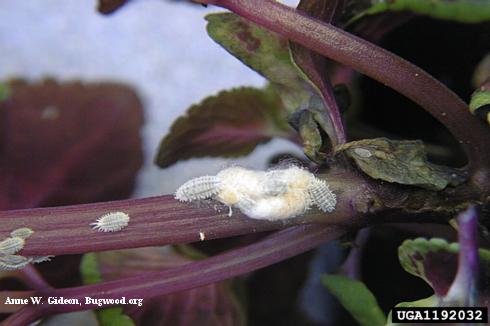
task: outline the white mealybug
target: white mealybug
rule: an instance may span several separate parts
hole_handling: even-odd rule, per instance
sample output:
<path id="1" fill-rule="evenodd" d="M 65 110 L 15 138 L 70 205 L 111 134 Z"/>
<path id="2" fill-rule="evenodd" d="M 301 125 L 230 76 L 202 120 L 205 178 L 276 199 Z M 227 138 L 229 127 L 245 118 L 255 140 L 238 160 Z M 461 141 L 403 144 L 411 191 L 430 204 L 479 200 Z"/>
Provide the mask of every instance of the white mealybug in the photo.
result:
<path id="1" fill-rule="evenodd" d="M 304 169 L 294 166 L 288 168 L 265 171 L 250 170 L 240 167 L 232 167 L 222 170 L 215 176 L 207 176 L 196 178 L 186 182 L 177 190 L 175 198 L 181 201 L 188 201 L 206 199 L 215 199 L 229 207 L 231 216 L 231 207 L 235 207 L 250 218 L 270 220 L 286 219 L 304 214 L 313 204 L 326 213 L 334 210 L 336 203 L 336 196 L 329 188 L 326 182 L 317 178 L 311 173 Z"/>
<path id="2" fill-rule="evenodd" d="M 336 197 L 334 193 L 330 191 L 329 187 L 325 181 L 320 179 L 315 178 L 311 183 L 308 189 L 309 194 L 313 204 L 314 204 L 321 210 L 328 213 L 333 211 L 335 209 L 336 201 Z"/>
<path id="3" fill-rule="evenodd" d="M 11 237 L 18 237 L 24 239 L 26 239 L 30 237 L 34 232 L 32 229 L 25 227 L 21 227 L 23 228 L 20 228 L 13 230 L 10 234 Z"/>
<path id="4" fill-rule="evenodd" d="M 129 215 L 123 212 L 111 212 L 106 214 L 105 214 L 98 218 L 95 222 L 90 224 L 95 230 L 105 232 L 111 232 L 120 231 L 128 225 L 130 219 Z"/>
<path id="5" fill-rule="evenodd" d="M 8 271 L 21 269 L 31 262 L 31 259 L 23 256 L 17 255 L 3 255 L 5 256 L 0 256 L 0 270 Z"/>
<path id="6" fill-rule="evenodd" d="M 0 255 L 12 255 L 16 253 L 21 250 L 24 246 L 25 244 L 25 240 L 19 237 L 10 237 L 0 242 Z"/>
<path id="7" fill-rule="evenodd" d="M 220 187 L 219 179 L 215 176 L 204 176 L 196 178 L 190 180 L 179 187 L 175 194 L 175 198 L 181 201 L 190 201 L 204 199 L 209 198 L 218 193 Z"/>

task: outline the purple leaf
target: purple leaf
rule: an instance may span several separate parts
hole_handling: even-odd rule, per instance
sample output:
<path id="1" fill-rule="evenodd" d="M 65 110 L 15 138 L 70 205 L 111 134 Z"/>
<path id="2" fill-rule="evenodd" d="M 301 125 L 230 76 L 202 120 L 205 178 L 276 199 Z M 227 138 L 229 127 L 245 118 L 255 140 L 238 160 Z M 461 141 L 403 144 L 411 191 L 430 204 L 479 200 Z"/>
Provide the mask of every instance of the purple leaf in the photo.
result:
<path id="1" fill-rule="evenodd" d="M 463 306 L 474 306 L 477 301 L 478 293 L 479 264 L 478 241 L 478 234 L 477 230 L 478 220 L 477 207 L 472 206 L 458 216 L 458 239 L 460 248 L 458 258 L 458 267 L 456 276 L 447 294 L 443 300 L 450 305 L 451 303 Z"/>
<path id="2" fill-rule="evenodd" d="M 209 97 L 199 104 L 195 105 L 188 110 L 187 114 L 174 122 L 168 135 L 162 141 L 155 162 L 161 167 L 167 167 L 181 160 L 197 157 L 218 156 L 230 157 L 245 155 L 251 152 L 258 144 L 266 142 L 275 137 L 289 138 L 292 131 L 286 122 L 286 115 L 279 97 L 269 89 L 261 90 L 253 88 L 241 88 L 228 91 L 224 91 L 215 96 Z"/>
<path id="3" fill-rule="evenodd" d="M 139 325 L 239 325 L 243 323 L 241 310 L 235 297 L 230 288 L 231 284 L 220 282 L 188 290 L 144 300 L 142 307 L 127 305 L 123 310 Z M 173 252 L 168 248 L 155 248 L 149 248 L 108 251 L 95 254 L 95 257 L 101 277 L 105 281 L 146 274 L 150 272 L 162 271 L 187 264 L 193 261 Z"/>
<path id="4" fill-rule="evenodd" d="M 277 232 L 261 241 L 245 247 L 203 260 L 187 264 L 164 271 L 151 273 L 94 285 L 65 289 L 57 289 L 50 292 L 50 296 L 59 296 L 76 298 L 83 301 L 86 295 L 95 298 L 119 298 L 123 296 L 130 298 L 143 298 L 147 299 L 202 286 L 220 281 L 256 270 L 275 263 L 311 249 L 326 241 L 337 238 L 343 234 L 345 230 L 337 227 L 314 225 L 296 227 Z M 94 305 L 61 305 L 40 305 L 27 307 L 7 319 L 6 323 L 19 324 L 27 324 L 46 314 L 99 308 Z"/>
<path id="5" fill-rule="evenodd" d="M 142 152 L 139 131 L 143 122 L 141 104 L 135 92 L 126 86 L 112 83 L 86 84 L 75 82 L 60 84 L 50 79 L 37 84 L 29 84 L 23 81 L 14 81 L 9 84 L 10 94 L 7 100 L 0 103 L 1 136 L 0 141 L 0 210 L 74 204 L 124 198 L 132 192 L 135 176 L 142 163 Z"/>

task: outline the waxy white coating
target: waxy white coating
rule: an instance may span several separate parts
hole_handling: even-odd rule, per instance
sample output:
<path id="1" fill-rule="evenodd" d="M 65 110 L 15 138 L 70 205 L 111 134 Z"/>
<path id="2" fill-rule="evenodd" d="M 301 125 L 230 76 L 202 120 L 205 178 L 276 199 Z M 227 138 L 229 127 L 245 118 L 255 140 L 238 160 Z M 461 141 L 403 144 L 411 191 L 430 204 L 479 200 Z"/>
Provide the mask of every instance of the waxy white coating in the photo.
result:
<path id="1" fill-rule="evenodd" d="M 266 171 L 251 170 L 236 166 L 222 170 L 215 176 L 205 176 L 192 179 L 183 184 L 176 192 L 175 198 L 183 202 L 210 198 L 217 200 L 231 208 L 235 207 L 250 218 L 269 220 L 287 219 L 304 214 L 313 204 L 326 213 L 335 210 L 336 196 L 329 188 L 326 182 L 317 178 L 307 170 L 294 166 L 286 168 Z"/>

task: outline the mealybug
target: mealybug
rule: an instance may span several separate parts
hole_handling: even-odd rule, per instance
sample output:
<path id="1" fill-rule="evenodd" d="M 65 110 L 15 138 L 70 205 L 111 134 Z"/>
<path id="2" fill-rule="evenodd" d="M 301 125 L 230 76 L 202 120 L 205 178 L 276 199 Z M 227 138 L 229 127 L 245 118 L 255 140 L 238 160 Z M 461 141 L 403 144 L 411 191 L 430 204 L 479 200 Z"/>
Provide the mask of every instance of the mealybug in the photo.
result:
<path id="1" fill-rule="evenodd" d="M 105 214 L 97 219 L 96 222 L 90 224 L 95 230 L 105 232 L 111 232 L 120 231 L 128 225 L 130 219 L 129 215 L 123 212 L 111 212 L 106 214 Z"/>
<path id="2" fill-rule="evenodd" d="M 336 205 L 336 196 L 329 188 L 326 182 L 317 178 L 311 173 L 304 169 L 294 166 L 286 168 L 266 171 L 256 171 L 234 166 L 223 170 L 215 176 L 207 176 L 196 178 L 186 182 L 177 190 L 175 198 L 181 201 L 198 200 L 212 198 L 228 206 L 231 214 L 231 207 L 235 207 L 250 218 L 272 220 L 291 218 L 305 213 L 311 205 L 315 205 L 324 212 L 332 212 Z"/>
<path id="3" fill-rule="evenodd" d="M 336 196 L 329 188 L 325 181 L 315 178 L 310 184 L 308 191 L 313 204 L 314 204 L 321 210 L 327 213 L 331 212 L 335 209 L 336 203 Z"/>
<path id="4" fill-rule="evenodd" d="M 3 255 L 5 256 L 0 256 L 0 270 L 3 270 L 8 271 L 21 269 L 30 263 L 31 259 L 23 256 L 17 255 Z"/>
<path id="5" fill-rule="evenodd" d="M 195 178 L 188 181 L 178 188 L 175 194 L 175 198 L 183 202 L 196 200 L 205 199 L 209 198 L 216 194 L 219 190 L 219 179 L 215 176 L 204 176 Z"/>
<path id="6" fill-rule="evenodd" d="M 24 239 L 17 237 L 10 237 L 0 242 L 0 255 L 12 255 L 16 253 L 22 249 L 24 247 L 25 243 Z"/>
<path id="7" fill-rule="evenodd" d="M 10 233 L 11 237 L 18 237 L 24 239 L 26 239 L 30 237 L 34 232 L 32 229 L 26 227 L 22 227 L 14 230 Z"/>

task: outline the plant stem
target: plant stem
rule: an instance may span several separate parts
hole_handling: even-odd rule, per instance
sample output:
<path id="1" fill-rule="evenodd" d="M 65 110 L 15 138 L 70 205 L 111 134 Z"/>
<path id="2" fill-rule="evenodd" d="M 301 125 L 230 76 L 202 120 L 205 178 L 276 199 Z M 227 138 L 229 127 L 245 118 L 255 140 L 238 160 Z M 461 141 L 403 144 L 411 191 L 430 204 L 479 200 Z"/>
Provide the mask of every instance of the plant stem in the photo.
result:
<path id="1" fill-rule="evenodd" d="M 479 275 L 478 230 L 477 232 L 478 219 L 478 215 L 476 206 L 472 206 L 458 216 L 458 241 L 460 245 L 458 259 L 458 269 L 454 280 L 444 300 L 448 302 L 455 302 L 463 306 L 474 306 L 477 302 L 478 290 L 477 286 Z"/>
<path id="2" fill-rule="evenodd" d="M 342 144 L 346 143 L 347 139 L 341 113 L 336 101 L 331 81 L 328 76 L 327 67 L 329 60 L 301 45 L 290 42 L 291 55 L 295 63 L 303 72 L 308 78 L 317 90 L 323 101 L 327 115 L 331 125 L 331 129 L 326 130 L 334 148 Z M 330 1 L 303 1 L 298 4 L 298 10 L 307 14 L 310 13 L 316 18 L 320 19 L 331 24 L 333 20 L 343 8 L 343 1 L 338 0 Z"/>
<path id="3" fill-rule="evenodd" d="M 62 289 L 56 289 L 49 292 L 50 297 L 78 298 L 81 303 L 85 302 L 85 297 L 100 298 L 119 298 L 123 296 L 127 298 L 142 298 L 146 299 L 213 283 L 256 270 L 283 260 L 314 248 L 323 242 L 337 238 L 345 232 L 342 228 L 330 226 L 308 225 L 306 226 L 299 226 L 279 231 L 256 243 L 209 258 L 160 272 L 151 273 L 93 285 Z M 26 307 L 4 321 L 5 325 L 22 325 L 27 324 L 46 314 L 93 309 L 100 309 L 95 305 L 85 305 L 62 304 L 58 305 L 39 305 Z"/>
<path id="4" fill-rule="evenodd" d="M 27 265 L 20 271 L 22 280 L 29 286 L 33 289 L 39 291 L 43 291 L 46 289 L 52 288 L 51 287 L 35 267 L 31 265 Z"/>
<path id="5" fill-rule="evenodd" d="M 20 254 L 26 256 L 39 256 L 69 254 L 171 244 L 179 244 L 200 241 L 203 236 L 207 240 L 286 228 L 300 224 L 319 223 L 354 226 L 366 222 L 361 217 L 363 213 L 355 211 L 353 203 L 361 196 L 366 197 L 366 180 L 353 175 L 351 171 L 331 172 L 327 176 L 333 192 L 337 193 L 337 207 L 333 212 L 326 215 L 318 210 L 311 210 L 305 216 L 286 220 L 270 221 L 252 219 L 244 216 L 238 209 L 234 209 L 232 217 L 228 217 L 228 209 L 215 201 L 191 203 L 180 203 L 170 195 L 158 197 L 59 207 L 9 211 L 0 211 L 0 239 L 6 238 L 12 230 L 22 227 L 30 227 L 35 233 L 25 241 L 27 242 Z M 89 225 L 105 213 L 120 211 L 127 213 L 130 217 L 129 225 L 119 232 L 98 232 Z M 213 207 L 220 207 L 221 211 L 216 211 Z"/>
<path id="6" fill-rule="evenodd" d="M 421 106 L 447 127 L 460 143 L 468 157 L 469 169 L 478 183 L 482 184 L 486 191 L 490 189 L 490 174 L 489 170 L 490 154 L 490 129 L 469 113 L 467 106 L 460 98 L 440 82 L 421 69 L 390 52 L 331 25 L 306 15 L 292 8 L 272 0 L 202 0 L 203 3 L 212 4 L 226 8 L 286 38 L 340 63 L 348 66 L 392 88 L 411 99 Z"/>
<path id="7" fill-rule="evenodd" d="M 125 200 L 91 204 L 48 208 L 41 208 L 0 212 L 0 239 L 6 238 L 12 230 L 21 227 L 28 227 L 35 231 L 33 235 L 26 240 L 26 244 L 20 254 L 26 256 L 37 256 L 84 253 L 88 252 L 169 244 L 186 243 L 200 241 L 200 232 L 205 233 L 206 239 L 220 238 L 284 228 L 289 226 L 311 222 L 307 220 L 272 221 L 255 220 L 243 217 L 237 209 L 231 218 L 227 216 L 228 209 L 224 208 L 219 212 L 215 211 L 209 203 L 200 204 L 182 204 L 169 195 L 165 196 L 131 200 Z M 97 232 L 90 224 L 106 213 L 120 211 L 127 213 L 130 217 L 129 225 L 120 232 Z"/>

